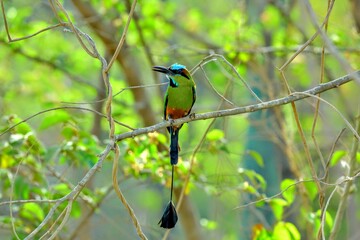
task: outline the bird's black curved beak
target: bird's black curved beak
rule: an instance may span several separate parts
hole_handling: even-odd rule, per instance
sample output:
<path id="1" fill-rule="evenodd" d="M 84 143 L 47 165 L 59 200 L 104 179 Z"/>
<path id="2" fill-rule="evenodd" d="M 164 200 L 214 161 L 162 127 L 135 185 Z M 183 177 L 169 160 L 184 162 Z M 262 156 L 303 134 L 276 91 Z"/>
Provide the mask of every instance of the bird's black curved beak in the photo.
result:
<path id="1" fill-rule="evenodd" d="M 155 71 L 167 74 L 172 75 L 172 73 L 167 67 L 159 66 L 155 66 L 151 69 L 154 71 Z"/>

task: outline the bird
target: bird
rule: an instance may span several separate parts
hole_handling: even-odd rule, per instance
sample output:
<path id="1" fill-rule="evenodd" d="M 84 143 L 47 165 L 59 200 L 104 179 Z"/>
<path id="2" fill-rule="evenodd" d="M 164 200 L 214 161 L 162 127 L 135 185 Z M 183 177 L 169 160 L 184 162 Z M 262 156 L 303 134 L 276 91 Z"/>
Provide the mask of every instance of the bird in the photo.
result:
<path id="1" fill-rule="evenodd" d="M 153 71 L 159 72 L 165 74 L 169 82 L 164 99 L 164 120 L 168 120 L 170 121 L 188 116 L 196 100 L 196 85 L 190 73 L 185 66 L 177 63 L 174 63 L 170 67 L 156 66 L 152 67 Z M 179 134 L 182 124 L 180 125 L 172 125 L 167 128 L 170 135 L 170 162 L 172 166 L 171 192 L 170 196 L 170 200 L 159 223 L 161 228 L 173 228 L 177 221 L 177 216 L 175 208 L 172 202 L 174 167 L 178 162 L 178 156 L 180 148 L 178 142 Z"/>

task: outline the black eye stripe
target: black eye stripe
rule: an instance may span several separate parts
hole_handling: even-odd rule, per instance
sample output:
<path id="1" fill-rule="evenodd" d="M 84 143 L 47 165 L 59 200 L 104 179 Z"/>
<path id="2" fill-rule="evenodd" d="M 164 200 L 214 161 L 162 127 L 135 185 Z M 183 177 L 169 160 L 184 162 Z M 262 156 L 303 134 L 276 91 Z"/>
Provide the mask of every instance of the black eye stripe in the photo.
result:
<path id="1" fill-rule="evenodd" d="M 171 69 L 171 68 L 168 70 L 172 71 L 173 74 L 177 74 L 182 76 L 188 79 L 190 79 L 190 77 L 182 70 L 184 69 Z"/>
<path id="2" fill-rule="evenodd" d="M 180 75 L 184 76 L 185 78 L 189 79 L 189 78 L 185 73 L 181 71 Z"/>

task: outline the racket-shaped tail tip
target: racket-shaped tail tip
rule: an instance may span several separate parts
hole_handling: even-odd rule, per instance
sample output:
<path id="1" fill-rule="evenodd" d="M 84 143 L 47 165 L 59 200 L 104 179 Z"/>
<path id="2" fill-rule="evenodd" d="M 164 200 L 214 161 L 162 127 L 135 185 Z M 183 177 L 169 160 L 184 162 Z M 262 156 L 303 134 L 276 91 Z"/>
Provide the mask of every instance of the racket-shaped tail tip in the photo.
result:
<path id="1" fill-rule="evenodd" d="M 178 218 L 176 210 L 174 205 L 172 201 L 169 201 L 169 202 L 166 207 L 162 217 L 161 218 L 158 224 L 163 228 L 168 229 L 174 228 L 175 224 L 176 225 Z"/>

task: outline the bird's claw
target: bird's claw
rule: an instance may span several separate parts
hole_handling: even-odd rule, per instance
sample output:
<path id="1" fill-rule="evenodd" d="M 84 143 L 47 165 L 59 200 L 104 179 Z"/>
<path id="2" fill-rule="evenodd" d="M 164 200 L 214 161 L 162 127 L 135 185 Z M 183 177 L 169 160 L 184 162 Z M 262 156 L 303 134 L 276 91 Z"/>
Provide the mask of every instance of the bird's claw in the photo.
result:
<path id="1" fill-rule="evenodd" d="M 174 119 L 169 118 L 168 120 L 170 124 L 171 127 L 173 127 L 175 121 L 174 120 Z"/>
<path id="2" fill-rule="evenodd" d="M 191 113 L 189 116 L 190 119 L 195 119 L 196 115 L 195 117 L 195 113 Z"/>

